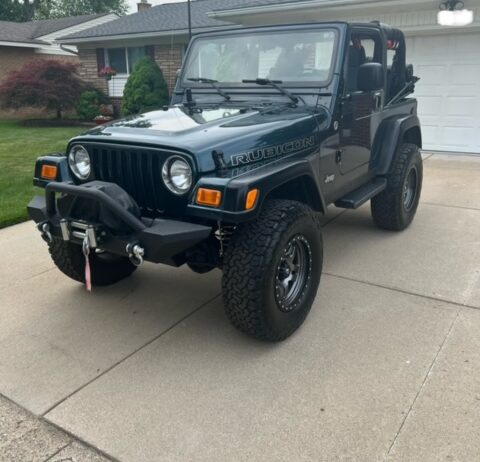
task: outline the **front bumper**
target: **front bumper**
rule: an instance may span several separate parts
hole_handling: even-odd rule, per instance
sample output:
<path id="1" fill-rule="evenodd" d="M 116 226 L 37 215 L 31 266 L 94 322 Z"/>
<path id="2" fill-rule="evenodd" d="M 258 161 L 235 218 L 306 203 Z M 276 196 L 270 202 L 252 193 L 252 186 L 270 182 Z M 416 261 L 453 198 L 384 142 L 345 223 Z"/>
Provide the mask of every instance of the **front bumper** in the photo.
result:
<path id="1" fill-rule="evenodd" d="M 144 259 L 156 263 L 164 263 L 176 266 L 184 263 L 183 253 L 209 237 L 212 231 L 212 227 L 168 219 L 148 219 L 138 218 L 101 190 L 59 182 L 49 182 L 45 188 L 45 197 L 41 196 L 34 197 L 28 206 L 29 216 L 45 231 L 54 237 L 80 244 L 88 232 L 90 237 L 89 242 L 92 247 L 122 256 L 131 256 L 131 249 L 137 244 L 144 249 Z M 108 228 L 104 223 L 94 223 L 67 216 L 61 216 L 57 204 L 56 193 L 76 197 L 99 203 L 125 225 L 123 230 L 118 234 L 115 229 Z M 125 227 L 130 231 L 125 234 Z"/>

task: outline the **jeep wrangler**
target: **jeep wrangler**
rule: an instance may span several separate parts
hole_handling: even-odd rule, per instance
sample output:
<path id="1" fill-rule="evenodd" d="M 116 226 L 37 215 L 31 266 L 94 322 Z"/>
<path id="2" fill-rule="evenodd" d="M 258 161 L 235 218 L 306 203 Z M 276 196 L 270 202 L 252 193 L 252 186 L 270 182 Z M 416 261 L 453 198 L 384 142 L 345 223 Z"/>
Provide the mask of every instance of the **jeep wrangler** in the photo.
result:
<path id="1" fill-rule="evenodd" d="M 385 230 L 403 231 L 412 221 L 418 206 L 422 184 L 421 132 L 416 100 L 410 97 L 418 80 L 411 65 L 406 65 L 406 45 L 403 33 L 384 24 L 332 22 L 216 31 L 196 36 L 191 41 L 169 106 L 92 129 L 68 142 L 66 154 L 41 156 L 36 162 L 34 184 L 45 189 L 45 196 L 36 196 L 28 206 L 30 217 L 36 222 L 57 267 L 70 278 L 90 286 L 110 285 L 128 276 L 145 261 L 176 266 L 186 264 L 195 272 L 204 273 L 219 267 L 223 271 L 222 288 L 226 315 L 238 329 L 256 338 L 269 341 L 281 341 L 291 335 L 304 321 L 315 299 L 322 271 L 323 249 L 320 218 L 329 205 L 353 210 L 370 201 L 374 223 Z"/>

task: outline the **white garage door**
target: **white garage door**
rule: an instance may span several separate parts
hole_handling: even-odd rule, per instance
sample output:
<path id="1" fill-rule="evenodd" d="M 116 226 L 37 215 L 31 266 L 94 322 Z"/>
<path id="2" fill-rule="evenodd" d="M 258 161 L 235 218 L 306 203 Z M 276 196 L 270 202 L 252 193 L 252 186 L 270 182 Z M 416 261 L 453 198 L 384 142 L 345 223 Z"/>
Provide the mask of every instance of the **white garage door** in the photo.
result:
<path id="1" fill-rule="evenodd" d="M 419 101 L 419 115 L 421 119 L 424 143 L 424 149 L 473 153 L 480 153 L 480 33 L 448 34 L 450 35 L 412 37 L 408 39 L 407 62 L 414 64 L 415 74 L 422 78 L 417 87 L 416 95 Z"/>

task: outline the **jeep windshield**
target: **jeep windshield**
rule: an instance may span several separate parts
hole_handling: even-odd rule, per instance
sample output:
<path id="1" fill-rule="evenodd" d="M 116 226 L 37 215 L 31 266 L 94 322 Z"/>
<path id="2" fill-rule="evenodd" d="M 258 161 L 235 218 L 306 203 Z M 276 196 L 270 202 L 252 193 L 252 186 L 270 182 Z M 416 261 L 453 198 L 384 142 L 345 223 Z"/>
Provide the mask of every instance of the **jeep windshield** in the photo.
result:
<path id="1" fill-rule="evenodd" d="M 300 87 L 307 86 L 321 87 L 327 85 L 333 72 L 335 53 L 338 37 L 338 33 L 333 29 L 322 28 L 314 30 L 270 31 L 225 34 L 197 38 L 193 43 L 185 64 L 182 83 L 183 87 L 190 87 L 192 83 L 191 79 L 209 79 L 215 81 L 217 85 L 232 87 L 246 87 L 244 80 L 268 79 L 282 82 L 282 86 Z"/>

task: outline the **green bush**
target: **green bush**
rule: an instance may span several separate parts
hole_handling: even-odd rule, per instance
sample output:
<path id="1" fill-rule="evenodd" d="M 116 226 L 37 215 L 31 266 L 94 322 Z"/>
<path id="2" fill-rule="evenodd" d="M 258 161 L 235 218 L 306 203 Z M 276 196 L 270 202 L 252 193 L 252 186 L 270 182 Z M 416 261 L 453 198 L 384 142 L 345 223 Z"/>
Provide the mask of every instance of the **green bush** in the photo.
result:
<path id="1" fill-rule="evenodd" d="M 153 59 L 146 57 L 139 60 L 134 70 L 128 79 L 124 91 L 123 106 L 123 110 L 126 115 L 139 113 L 160 108 L 169 103 L 169 98 L 168 87 L 161 70 Z"/>
<path id="2" fill-rule="evenodd" d="M 91 121 L 100 114 L 101 110 L 100 106 L 106 104 L 110 104 L 110 99 L 100 90 L 94 88 L 86 91 L 81 94 L 79 101 L 76 107 L 76 112 L 80 119 L 85 120 Z"/>

